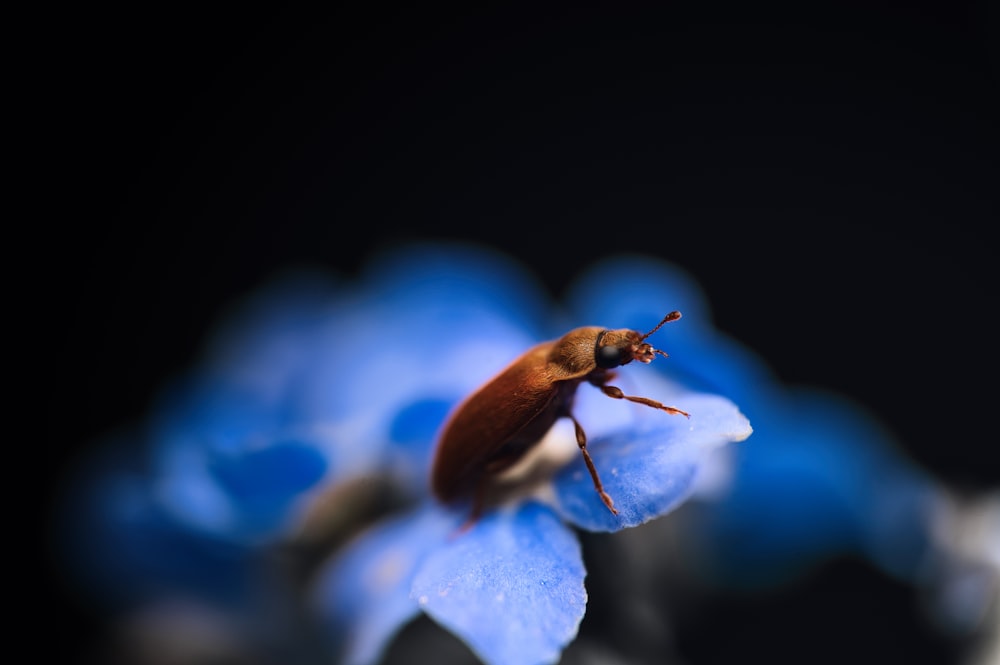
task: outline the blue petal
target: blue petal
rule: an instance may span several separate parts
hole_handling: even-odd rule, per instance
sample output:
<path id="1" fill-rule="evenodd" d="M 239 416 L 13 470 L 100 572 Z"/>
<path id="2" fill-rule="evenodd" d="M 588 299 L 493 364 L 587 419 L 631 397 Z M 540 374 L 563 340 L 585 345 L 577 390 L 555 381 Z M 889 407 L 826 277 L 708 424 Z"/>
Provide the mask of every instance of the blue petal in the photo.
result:
<path id="1" fill-rule="evenodd" d="M 591 265 L 575 279 L 568 290 L 566 300 L 573 312 L 591 319 L 588 323 L 579 323 L 575 325 L 604 325 L 617 328 L 625 327 L 647 332 L 670 311 L 678 310 L 694 324 L 685 321 L 686 332 L 680 323 L 671 323 L 669 336 L 694 334 L 696 330 L 710 326 L 710 310 L 706 297 L 693 277 L 675 265 L 649 256 L 637 255 L 612 256 Z"/>
<path id="2" fill-rule="evenodd" d="M 316 595 L 318 610 L 330 623 L 333 633 L 340 642 L 338 649 L 347 665 L 366 665 L 378 661 L 389 642 L 399 629 L 419 613 L 418 605 L 410 598 L 410 587 L 417 567 L 429 551 L 442 545 L 450 535 L 456 532 L 464 517 L 432 505 L 425 505 L 412 512 L 381 523 L 357 539 L 327 567 L 317 582 Z"/>
<path id="3" fill-rule="evenodd" d="M 619 514 L 613 515 L 595 491 L 592 479 L 581 456 L 560 471 L 553 480 L 557 510 L 565 519 L 585 529 L 596 531 L 614 531 L 638 525 L 665 514 L 693 493 L 699 472 L 709 464 L 714 450 L 725 443 L 743 440 L 752 433 L 749 422 L 730 401 L 717 396 L 689 394 L 675 404 L 690 413 L 691 419 L 654 412 L 651 417 L 637 418 L 631 428 L 617 430 L 588 442 L 588 447 L 605 490 L 612 498 Z"/>
<path id="4" fill-rule="evenodd" d="M 438 433 L 450 410 L 459 402 L 457 397 L 452 400 L 436 398 L 418 398 L 412 403 L 403 405 L 389 423 L 390 440 L 384 453 L 385 458 L 383 464 L 394 477 L 408 481 L 408 486 L 426 489 L 426 484 L 431 472 L 432 455 L 429 453 Z"/>
<path id="5" fill-rule="evenodd" d="M 167 452 L 174 447 L 192 447 L 209 452 L 225 452 L 239 448 L 249 439 L 265 432 L 271 432 L 281 425 L 281 418 L 274 405 L 244 386 L 221 384 L 202 375 L 192 375 L 176 382 L 160 396 L 155 412 L 151 415 L 149 429 L 153 438 L 154 454 Z"/>
<path id="6" fill-rule="evenodd" d="M 200 369 L 202 375 L 219 385 L 238 387 L 275 406 L 282 405 L 292 394 L 291 388 L 300 374 L 309 371 L 312 352 L 323 340 L 318 337 L 321 324 L 329 314 L 332 304 L 344 299 L 343 292 L 332 283 L 327 275 L 301 270 L 279 276 L 272 282 L 233 306 L 226 317 L 216 326 L 206 345 L 205 361 Z"/>
<path id="7" fill-rule="evenodd" d="M 468 243 L 416 243 L 376 255 L 368 263 L 366 274 L 376 300 L 412 301 L 470 305 L 486 309 L 517 326 L 530 330 L 539 335 L 538 322 L 544 321 L 549 305 L 543 297 L 544 287 L 531 272 L 509 256 L 484 245 Z M 409 336 L 422 334 L 420 330 L 402 325 L 399 329 Z M 398 318 L 385 323 L 401 322 Z"/>
<path id="8" fill-rule="evenodd" d="M 332 423 L 339 441 L 366 441 L 366 447 L 355 447 L 351 454 L 367 454 L 367 465 L 388 465 L 407 476 L 402 479 L 423 486 L 426 481 L 425 466 L 435 434 L 449 408 L 538 340 L 532 313 L 543 310 L 539 291 L 517 264 L 487 250 L 461 246 L 446 249 L 416 246 L 384 254 L 372 263 L 357 291 L 332 307 L 316 338 L 308 373 L 303 376 L 293 400 L 295 417 L 302 421 Z"/>
<path id="9" fill-rule="evenodd" d="M 203 600 L 236 608 L 246 606 L 252 598 L 253 572 L 252 557 L 247 548 L 190 530 L 167 514 L 151 499 L 149 481 L 140 471 L 141 466 L 129 441 L 117 441 L 101 448 L 77 470 L 61 494 L 57 514 L 57 549 L 68 570 L 90 595 L 97 607 L 115 609 L 131 607 L 156 598 L 174 595 L 193 595 Z"/>
<path id="10" fill-rule="evenodd" d="M 302 494 L 316 486 L 327 470 L 327 460 L 315 446 L 306 441 L 280 438 L 266 446 L 251 447 L 238 453 L 215 456 L 209 460 L 208 470 L 211 476 L 227 494 L 241 517 L 241 529 L 254 533 L 267 533 L 281 530 Z"/>
<path id="11" fill-rule="evenodd" d="M 848 553 L 865 556 L 892 573 L 903 576 L 918 574 L 926 564 L 932 537 L 934 491 L 931 482 L 895 448 L 887 432 L 848 398 L 801 388 L 788 394 L 785 401 L 759 413 L 754 422 L 759 431 L 751 445 L 738 451 L 732 490 L 720 501 L 706 505 L 689 528 L 690 541 L 706 540 L 701 560 L 723 579 L 750 585 L 771 584 L 788 580 L 826 557 Z"/>
<path id="12" fill-rule="evenodd" d="M 429 554 L 413 581 L 412 596 L 431 617 L 461 638 L 484 661 L 493 665 L 528 665 L 557 662 L 565 646 L 575 637 L 586 606 L 585 573 L 579 544 L 573 533 L 546 507 L 535 502 L 488 513 L 468 531 L 460 534 L 445 545 Z"/>
<path id="13" fill-rule="evenodd" d="M 153 460 L 156 482 L 151 485 L 156 498 L 175 519 L 198 531 L 246 542 L 257 542 L 281 531 L 298 499 L 332 470 L 343 466 L 328 438 L 302 428 L 300 432 L 281 425 L 281 418 L 250 395 L 192 382 L 164 403 L 153 430 Z"/>
<path id="14" fill-rule="evenodd" d="M 343 467 L 329 438 L 307 430 L 315 428 L 289 426 L 285 401 L 291 380 L 278 380 L 289 367 L 278 362 L 271 365 L 273 376 L 266 380 L 267 367 L 249 368 L 262 358 L 258 357 L 241 370 L 221 371 L 221 364 L 192 373 L 163 392 L 148 426 L 155 482 L 151 484 L 158 500 L 173 517 L 193 529 L 217 536 L 255 541 L 280 528 L 294 502 L 330 470 Z M 258 339 L 256 346 L 266 345 L 264 339 Z"/>

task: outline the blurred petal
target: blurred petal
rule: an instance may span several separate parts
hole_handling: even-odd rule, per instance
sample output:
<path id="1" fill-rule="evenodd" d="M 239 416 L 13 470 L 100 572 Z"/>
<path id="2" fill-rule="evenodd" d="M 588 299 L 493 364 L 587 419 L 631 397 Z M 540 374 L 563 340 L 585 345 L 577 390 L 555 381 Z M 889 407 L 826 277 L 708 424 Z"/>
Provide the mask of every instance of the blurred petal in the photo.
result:
<path id="1" fill-rule="evenodd" d="M 618 515 L 612 514 L 597 495 L 591 477 L 581 455 L 554 478 L 557 511 L 567 520 L 585 529 L 596 531 L 615 531 L 641 524 L 666 513 L 691 494 L 701 468 L 709 463 L 712 452 L 721 445 L 746 439 L 752 432 L 749 422 L 731 402 L 718 396 L 689 394 L 675 404 L 690 413 L 691 419 L 652 411 L 651 417 L 638 418 L 631 428 L 617 430 L 587 443 L 605 490 L 613 499 Z"/>
<path id="2" fill-rule="evenodd" d="M 867 557 L 888 572 L 906 578 L 925 568 L 930 553 L 932 516 L 937 502 L 935 487 L 894 445 L 890 436 L 877 421 L 849 399 L 823 391 L 798 389 L 761 411 L 753 422 L 757 430 L 752 445 L 736 450 L 733 485 L 720 501 L 704 507 L 688 527 L 689 542 L 704 541 L 699 559 L 722 579 L 747 585 L 775 584 L 791 578 L 827 557 L 849 553 Z"/>
<path id="3" fill-rule="evenodd" d="M 209 471 L 214 479 L 228 495 L 241 516 L 241 529 L 251 532 L 267 534 L 281 531 L 290 522 L 289 518 L 300 495 L 314 487 L 327 471 L 327 461 L 314 446 L 305 441 L 293 438 L 275 440 L 267 445 L 252 448 L 233 454 L 215 456 L 210 460 Z"/>
<path id="4" fill-rule="evenodd" d="M 548 508 L 535 502 L 488 513 L 468 531 L 457 535 L 444 546 L 430 553 L 413 582 L 412 596 L 427 613 L 466 642 L 478 656 L 491 665 L 531 665 L 558 661 L 562 650 L 576 635 L 585 610 L 587 595 L 583 584 L 585 575 L 579 543 L 574 535 Z"/>
<path id="5" fill-rule="evenodd" d="M 237 390 L 268 406 L 268 412 L 287 415 L 290 401 L 295 395 L 294 386 L 302 374 L 310 370 L 312 353 L 322 340 L 318 338 L 320 326 L 331 314 L 334 304 L 345 299 L 344 292 L 325 274 L 303 270 L 277 276 L 269 284 L 234 304 L 216 326 L 207 343 L 204 361 L 199 369 L 199 375 L 218 389 Z"/>
<path id="6" fill-rule="evenodd" d="M 568 291 L 566 300 L 572 311 L 589 319 L 574 325 L 604 325 L 617 328 L 626 327 L 647 332 L 670 311 L 679 310 L 690 321 L 684 321 L 688 331 L 670 330 L 670 336 L 691 334 L 711 326 L 711 313 L 706 297 L 693 277 L 676 266 L 655 258 L 643 255 L 622 255 L 607 258 L 592 264 L 574 280 Z M 679 328 L 681 323 L 670 323 L 670 328 Z"/>
<path id="7" fill-rule="evenodd" d="M 56 517 L 55 545 L 69 570 L 102 610 L 134 607 L 158 598 L 190 594 L 229 608 L 238 608 L 247 604 L 252 584 L 252 566 L 247 548 L 190 529 L 187 524 L 175 520 L 151 499 L 147 480 L 135 458 L 134 446 L 123 440 L 104 446 L 80 467 L 64 490 Z"/>
<path id="8" fill-rule="evenodd" d="M 482 246 L 449 244 L 408 246 L 371 259 L 360 279 L 348 288 L 308 273 L 286 278 L 241 303 L 219 327 L 202 365 L 166 393 L 149 421 L 150 459 L 88 493 L 91 531 L 73 532 L 82 544 L 95 532 L 103 538 L 80 548 L 80 562 L 111 588 L 124 581 L 125 593 L 151 597 L 186 590 L 238 606 L 242 595 L 257 594 L 253 561 L 298 524 L 311 499 L 376 474 L 408 497 L 427 495 L 433 443 L 451 408 L 533 344 L 584 324 L 650 330 L 669 310 L 680 309 L 686 318 L 658 332 L 656 345 L 672 354 L 649 369 L 638 365 L 622 368 L 615 382 L 628 394 L 643 395 L 691 412 L 692 418 L 672 416 L 581 386 L 574 412 L 588 434 L 590 451 L 620 514 L 613 517 L 596 494 L 569 428 L 571 463 L 550 481 L 552 505 L 520 502 L 486 512 L 468 531 L 458 531 L 468 511 L 454 512 L 429 502 L 409 513 L 377 525 L 350 543 L 319 575 L 314 590 L 347 664 L 377 663 L 398 631 L 422 609 L 490 664 L 554 663 L 577 632 L 587 604 L 580 545 L 570 525 L 611 532 L 659 517 L 691 495 L 720 445 L 750 436 L 750 424 L 727 397 L 767 394 L 772 379 L 760 363 L 713 331 L 705 298 L 689 276 L 663 262 L 633 256 L 602 263 L 579 279 L 571 293 L 578 318 L 561 320 L 539 283 L 518 262 Z"/>
<path id="9" fill-rule="evenodd" d="M 323 433 L 284 425 L 274 412 L 251 396 L 192 381 L 183 385 L 186 390 L 175 389 L 170 398 L 164 400 L 152 430 L 153 458 L 157 478 L 150 485 L 151 494 L 178 522 L 187 523 L 191 529 L 244 542 L 258 542 L 269 539 L 282 531 L 299 499 L 328 475 L 333 476 L 345 466 Z"/>
<path id="10" fill-rule="evenodd" d="M 450 408 L 538 339 L 537 315 L 543 308 L 542 290 L 517 263 L 495 252 L 472 245 L 416 246 L 385 253 L 372 261 L 353 296 L 339 303 L 320 330 L 308 373 L 297 387 L 294 412 L 297 419 L 309 422 L 330 422 L 337 441 L 365 441 L 367 445 L 353 448 L 352 455 L 368 455 L 358 464 L 349 464 L 351 474 L 377 464 L 383 470 L 388 466 L 404 481 L 425 492 L 430 453 L 437 427 Z"/>
<path id="11" fill-rule="evenodd" d="M 388 250 L 374 256 L 368 263 L 365 274 L 371 293 L 378 300 L 405 302 L 406 297 L 423 303 L 443 303 L 450 306 L 475 307 L 486 310 L 516 326 L 529 330 L 536 336 L 540 335 L 539 322 L 544 321 L 549 304 L 544 297 L 545 288 L 527 268 L 508 255 L 484 245 L 468 243 L 411 244 L 399 249 Z M 404 325 L 397 327 L 398 333 L 410 338 L 429 334 Z"/>
<path id="12" fill-rule="evenodd" d="M 320 613 L 330 621 L 333 632 L 343 641 L 339 648 L 347 665 L 365 665 L 377 662 L 391 639 L 402 627 L 419 613 L 419 608 L 410 596 L 411 582 L 417 567 L 429 551 L 441 546 L 450 534 L 455 533 L 463 518 L 432 505 L 426 505 L 414 511 L 379 524 L 362 535 L 329 565 L 316 584 L 316 601 Z"/>

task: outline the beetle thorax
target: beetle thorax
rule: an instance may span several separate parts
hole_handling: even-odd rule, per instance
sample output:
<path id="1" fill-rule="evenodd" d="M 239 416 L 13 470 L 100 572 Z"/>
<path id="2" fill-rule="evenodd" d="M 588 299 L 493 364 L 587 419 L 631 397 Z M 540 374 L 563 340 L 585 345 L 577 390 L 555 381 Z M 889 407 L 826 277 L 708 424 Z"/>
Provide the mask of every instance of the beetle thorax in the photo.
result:
<path id="1" fill-rule="evenodd" d="M 554 342 L 548 357 L 549 367 L 558 373 L 562 379 L 585 375 L 594 369 L 594 349 L 595 339 L 604 329 L 595 326 L 576 328 Z"/>

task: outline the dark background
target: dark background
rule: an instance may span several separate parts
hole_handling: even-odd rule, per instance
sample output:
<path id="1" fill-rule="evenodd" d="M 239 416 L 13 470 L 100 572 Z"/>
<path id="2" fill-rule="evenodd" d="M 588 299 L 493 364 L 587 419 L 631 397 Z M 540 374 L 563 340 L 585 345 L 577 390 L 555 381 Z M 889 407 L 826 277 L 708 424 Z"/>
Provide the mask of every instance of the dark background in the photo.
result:
<path id="1" fill-rule="evenodd" d="M 242 10 L 236 15 L 146 11 L 70 15 L 50 36 L 40 137 L 55 138 L 50 198 L 62 211 L 39 227 L 48 243 L 53 372 L 65 380 L 48 383 L 45 460 L 59 460 L 53 487 L 91 442 L 121 424 L 139 420 L 163 381 L 197 360 L 202 340 L 227 305 L 287 267 L 310 263 L 350 275 L 373 249 L 410 240 L 463 238 L 488 243 L 522 260 L 542 277 L 556 298 L 579 268 L 611 251 L 634 250 L 665 257 L 692 272 L 711 299 L 718 326 L 758 351 L 787 382 L 823 386 L 853 397 L 881 418 L 916 462 L 956 488 L 973 492 L 996 486 L 996 254 L 988 224 L 998 219 L 997 13 L 985 2 L 912 3 L 820 2 L 793 11 L 703 4 L 699 13 L 667 7 L 437 10 L 374 5 L 299 16 Z M 837 617 L 848 639 L 907 638 L 909 662 L 952 662 L 953 646 L 924 635 L 909 591 L 850 561 L 818 574 L 799 589 L 743 607 L 720 603 L 717 626 L 685 628 L 681 643 L 690 663 L 729 662 L 716 631 L 753 634 L 753 626 Z M 855 616 L 859 596 L 875 593 L 884 632 Z M 794 646 L 761 645 L 771 662 L 796 662 Z M 89 628 L 90 615 L 71 602 L 64 616 Z M 804 623 L 791 633 L 811 639 Z"/>

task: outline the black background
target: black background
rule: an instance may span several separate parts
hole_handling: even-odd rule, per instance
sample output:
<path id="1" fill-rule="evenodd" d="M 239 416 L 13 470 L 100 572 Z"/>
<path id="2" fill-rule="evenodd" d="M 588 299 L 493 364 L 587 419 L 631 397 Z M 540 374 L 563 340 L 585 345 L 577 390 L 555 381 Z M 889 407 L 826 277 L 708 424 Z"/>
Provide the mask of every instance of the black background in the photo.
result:
<path id="1" fill-rule="evenodd" d="M 60 209 L 40 225 L 52 288 L 44 295 L 53 365 L 45 393 L 48 467 L 58 459 L 53 488 L 91 442 L 121 424 L 138 420 L 163 381 L 197 360 L 201 342 L 226 306 L 282 269 L 307 263 L 350 275 L 374 248 L 413 240 L 461 238 L 489 243 L 526 262 L 557 296 L 580 267 L 612 251 L 635 250 L 664 257 L 691 271 L 711 298 L 717 325 L 761 354 L 786 382 L 823 386 L 853 397 L 881 418 L 916 462 L 956 488 L 977 492 L 996 485 L 996 259 L 989 224 L 998 220 L 997 13 L 984 2 L 913 3 L 823 2 L 792 10 L 704 5 L 696 12 L 661 6 L 449 10 L 378 5 L 298 15 L 253 10 L 224 15 L 174 10 L 71 15 L 50 35 L 38 117 L 50 167 L 46 198 Z M 691 663 L 727 662 L 729 654 L 712 630 L 752 633 L 745 622 L 795 622 L 797 616 L 850 616 L 870 589 L 898 616 L 912 662 L 947 662 L 954 652 L 912 636 L 922 628 L 907 592 L 855 563 L 807 581 L 799 591 L 742 608 L 720 607 L 714 630 L 691 628 L 685 654 Z M 847 620 L 846 639 L 879 639 L 869 622 Z M 770 646 L 769 662 L 795 662 L 793 649 Z M 65 617 L 88 626 L 79 606 L 70 606 Z"/>

